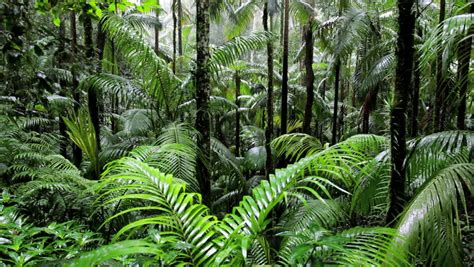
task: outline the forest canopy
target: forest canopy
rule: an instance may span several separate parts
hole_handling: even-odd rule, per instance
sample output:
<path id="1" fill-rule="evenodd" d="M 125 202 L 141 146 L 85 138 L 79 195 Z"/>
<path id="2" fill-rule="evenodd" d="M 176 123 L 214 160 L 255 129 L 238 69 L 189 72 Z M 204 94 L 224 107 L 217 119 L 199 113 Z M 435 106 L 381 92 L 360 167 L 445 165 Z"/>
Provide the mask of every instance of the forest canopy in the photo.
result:
<path id="1" fill-rule="evenodd" d="M 0 5 L 0 251 L 0 266 L 470 266 L 474 264 L 474 228 L 469 224 L 474 215 L 474 76 L 473 67 L 474 3 L 469 0 L 123 0 L 1 0 Z"/>

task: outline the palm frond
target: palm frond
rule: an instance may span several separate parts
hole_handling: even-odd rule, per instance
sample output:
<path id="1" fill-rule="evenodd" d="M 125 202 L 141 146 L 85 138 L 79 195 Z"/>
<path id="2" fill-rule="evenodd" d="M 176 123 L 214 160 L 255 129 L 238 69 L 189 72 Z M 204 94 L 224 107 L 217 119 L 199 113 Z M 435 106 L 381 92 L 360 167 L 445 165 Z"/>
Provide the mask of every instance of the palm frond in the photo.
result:
<path id="1" fill-rule="evenodd" d="M 263 48 L 267 43 L 275 37 L 273 33 L 267 32 L 259 32 L 246 36 L 242 36 L 236 37 L 230 41 L 219 47 L 213 49 L 212 54 L 210 60 L 210 68 L 215 72 L 219 70 L 223 66 L 227 66 L 237 61 L 240 57 L 246 53 Z"/>
<path id="2" fill-rule="evenodd" d="M 104 174 L 101 187 L 104 191 L 102 198 L 109 199 L 101 205 L 119 205 L 123 201 L 135 201 L 135 205 L 111 216 L 105 223 L 123 215 L 129 213 L 152 211 L 157 215 L 141 218 L 125 226 L 116 234 L 114 239 L 118 239 L 126 233 L 133 234 L 134 230 L 147 225 L 157 225 L 161 229 L 160 235 L 174 238 L 173 242 L 181 242 L 186 245 L 180 250 L 178 258 L 185 264 L 201 265 L 213 261 L 220 243 L 213 229 L 218 220 L 209 214 L 208 208 L 200 203 L 200 194 L 186 193 L 185 184 L 178 182 L 170 175 L 166 175 L 142 162 L 131 158 L 123 158 L 110 164 Z"/>

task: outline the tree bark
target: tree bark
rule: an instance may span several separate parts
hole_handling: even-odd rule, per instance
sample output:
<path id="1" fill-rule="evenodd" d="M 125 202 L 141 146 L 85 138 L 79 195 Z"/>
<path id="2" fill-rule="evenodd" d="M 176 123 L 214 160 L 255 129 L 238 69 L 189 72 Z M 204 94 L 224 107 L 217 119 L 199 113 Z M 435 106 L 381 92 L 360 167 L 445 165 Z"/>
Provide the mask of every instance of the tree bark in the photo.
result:
<path id="1" fill-rule="evenodd" d="M 159 53 L 159 45 L 160 33 L 160 29 L 158 25 L 155 25 L 154 30 L 154 49 L 156 54 L 158 55 Z M 155 15 L 158 20 L 159 18 L 159 12 L 158 8 L 155 12 Z M 160 4 L 160 0 L 157 0 L 157 4 L 159 5 Z"/>
<path id="2" fill-rule="evenodd" d="M 64 67 L 66 49 L 65 48 L 65 27 L 64 18 L 61 18 L 61 23 L 59 29 L 59 39 L 60 39 L 58 59 L 59 67 L 62 68 Z M 65 158 L 67 158 L 67 144 L 68 136 L 66 130 L 66 126 L 60 114 L 59 115 L 59 129 L 60 137 L 59 146 L 60 154 Z M 64 87 L 66 87 L 66 83 L 63 81 L 60 82 L 61 88 L 59 94 L 66 97 L 66 93 Z"/>
<path id="3" fill-rule="evenodd" d="M 379 85 L 376 86 L 376 87 L 370 90 L 365 99 L 364 102 L 362 109 L 363 116 L 362 121 L 362 133 L 364 134 L 369 134 L 370 116 L 371 112 L 375 109 L 377 98 L 378 93 L 379 89 Z"/>
<path id="4" fill-rule="evenodd" d="M 266 117 L 267 121 L 265 131 L 265 138 L 266 160 L 266 164 L 265 175 L 268 180 L 269 176 L 273 171 L 273 160 L 271 148 L 271 142 L 273 130 L 273 46 L 271 41 L 267 41 L 267 80 L 268 78 L 267 90 Z M 263 17 L 263 26 L 265 31 L 269 31 L 269 28 L 271 28 L 271 17 L 269 18 L 268 6 L 268 2 L 265 2 L 264 6 Z"/>
<path id="5" fill-rule="evenodd" d="M 414 62 L 414 66 L 413 75 L 414 73 L 413 82 L 413 87 L 412 98 L 411 105 L 412 103 L 411 122 L 411 128 L 410 137 L 416 137 L 418 133 L 418 116 L 419 112 L 420 92 L 421 81 L 420 64 L 420 56 L 417 52 L 415 55 L 416 57 Z M 421 27 L 417 28 L 418 35 L 421 39 L 423 33 Z"/>
<path id="6" fill-rule="evenodd" d="M 100 150 L 100 125 L 99 116 L 98 93 L 93 87 L 89 87 L 87 91 L 88 97 L 88 110 L 91 118 L 95 133 L 96 144 L 98 153 Z M 87 13 L 88 9 L 88 5 L 85 5 L 83 11 L 84 19 L 83 23 L 84 31 L 84 45 L 86 52 L 86 56 L 89 61 L 93 61 L 94 55 L 94 50 L 92 37 L 93 33 L 92 21 L 91 17 Z M 93 174 L 95 178 L 98 178 L 99 174 L 96 167 L 97 171 Z"/>
<path id="7" fill-rule="evenodd" d="M 104 31 L 102 29 L 102 23 L 99 23 L 98 25 L 98 29 L 96 41 L 97 55 L 99 62 L 96 69 L 98 73 L 102 72 L 102 64 L 101 60 L 103 59 L 104 50 L 106 39 L 106 35 Z"/>
<path id="8" fill-rule="evenodd" d="M 435 132 L 444 130 L 443 116 L 445 101 L 445 94 L 447 83 L 443 73 L 444 68 L 443 64 L 442 51 L 438 51 L 438 54 L 436 62 L 436 79 L 437 83 L 435 95 L 434 120 L 434 130 Z M 446 0 L 440 0 L 440 4 L 439 23 L 438 27 L 442 29 L 446 14 Z"/>
<path id="9" fill-rule="evenodd" d="M 472 40 L 472 36 L 474 33 L 474 28 L 472 25 L 468 31 L 468 37 L 460 43 L 458 51 L 458 74 L 459 96 L 460 102 L 458 107 L 457 122 L 457 128 L 460 130 L 466 130 L 465 116 L 466 118 L 466 112 L 467 92 L 469 80 L 469 74 L 471 55 Z M 470 3 L 470 12 L 468 9 L 466 13 L 474 13 L 474 3 Z"/>
<path id="10" fill-rule="evenodd" d="M 312 110 L 314 98 L 314 73 L 312 65 L 313 65 L 313 42 L 312 19 L 311 17 L 306 26 L 304 31 L 305 39 L 305 60 L 304 58 L 306 72 L 306 76 L 305 80 L 306 86 L 306 100 L 304 117 L 303 124 L 303 132 L 310 135 L 311 133 L 311 128 Z"/>
<path id="11" fill-rule="evenodd" d="M 284 0 L 284 16 L 283 27 L 284 25 L 283 32 L 283 44 L 282 75 L 281 110 L 281 134 L 283 135 L 287 133 L 288 123 L 288 69 L 289 37 L 289 0 Z"/>
<path id="12" fill-rule="evenodd" d="M 172 38 L 173 46 L 173 52 L 172 67 L 173 73 L 176 73 L 176 59 L 177 47 L 176 43 L 177 33 L 177 24 L 176 5 L 176 0 L 173 0 L 171 10 L 172 8 L 173 26 L 173 34 Z"/>
<path id="13" fill-rule="evenodd" d="M 235 152 L 237 157 L 240 157 L 240 110 L 239 112 L 240 107 L 240 103 L 239 96 L 240 98 L 241 80 L 239 72 L 240 71 L 236 71 L 235 76 L 235 102 L 237 107 L 236 112 L 236 118 L 235 139 Z"/>
<path id="14" fill-rule="evenodd" d="M 208 65 L 210 56 L 209 43 L 209 37 L 210 25 L 209 0 L 196 1 L 196 34 L 197 66 L 195 79 L 197 88 L 196 95 L 197 110 L 196 119 L 196 128 L 199 133 L 198 143 L 199 150 L 201 154 L 197 160 L 196 171 L 200 185 L 201 193 L 206 204 L 209 204 L 211 199 L 211 174 L 208 165 L 211 156 L 210 137 L 210 113 L 209 109 L 210 93 L 210 74 L 208 69 Z"/>
<path id="15" fill-rule="evenodd" d="M 398 18 L 399 32 L 397 40 L 397 60 L 394 99 L 391 112 L 390 126 L 391 144 L 391 173 L 390 196 L 390 205 L 387 216 L 387 223 L 392 225 L 397 217 L 402 212 L 406 200 L 405 193 L 405 168 L 404 161 L 406 157 L 406 115 L 408 95 L 410 91 L 413 66 L 414 51 L 414 39 L 415 15 L 412 11 L 414 0 L 398 0 L 398 6 L 399 14 Z"/>
<path id="16" fill-rule="evenodd" d="M 89 14 L 88 13 L 87 14 L 89 5 L 84 5 L 83 10 L 83 14 L 84 18 L 83 22 L 84 32 L 84 45 L 87 59 L 92 59 L 94 54 L 93 42 L 92 37 L 93 31 L 92 20 Z"/>
<path id="17" fill-rule="evenodd" d="M 103 31 L 102 26 L 102 21 L 100 21 L 97 26 L 96 45 L 96 58 L 98 59 L 98 63 L 96 67 L 96 72 L 101 74 L 102 70 L 102 61 L 104 54 L 104 50 L 106 42 L 106 33 Z M 97 102 L 98 102 L 98 110 L 99 114 L 104 114 L 104 101 L 102 101 L 102 95 L 98 93 L 97 97 L 99 98 Z M 100 6 L 101 9 L 106 9 L 109 5 L 105 3 Z M 104 119 L 103 117 L 99 117 L 100 121 L 100 123 L 104 124 Z"/>
<path id="18" fill-rule="evenodd" d="M 76 16 L 75 12 L 71 12 L 70 17 L 71 44 L 72 54 L 74 58 L 77 56 L 77 33 Z M 78 78 L 74 69 L 74 67 L 71 71 L 73 78 L 72 77 L 73 88 L 74 110 L 77 115 L 80 105 L 80 93 L 78 90 Z M 76 167 L 80 168 L 82 160 L 82 151 L 77 145 L 73 143 L 72 145 L 73 157 L 73 162 Z"/>
<path id="19" fill-rule="evenodd" d="M 332 140 L 331 144 L 333 145 L 337 143 L 338 121 L 338 109 L 339 93 L 340 79 L 340 75 L 341 63 L 339 58 L 336 58 L 335 68 L 335 72 L 334 97 L 333 110 L 332 131 Z"/>
<path id="20" fill-rule="evenodd" d="M 178 14 L 177 18 L 178 42 L 178 55 L 181 56 L 183 55 L 183 51 L 182 36 L 182 0 L 177 0 L 177 9 Z"/>

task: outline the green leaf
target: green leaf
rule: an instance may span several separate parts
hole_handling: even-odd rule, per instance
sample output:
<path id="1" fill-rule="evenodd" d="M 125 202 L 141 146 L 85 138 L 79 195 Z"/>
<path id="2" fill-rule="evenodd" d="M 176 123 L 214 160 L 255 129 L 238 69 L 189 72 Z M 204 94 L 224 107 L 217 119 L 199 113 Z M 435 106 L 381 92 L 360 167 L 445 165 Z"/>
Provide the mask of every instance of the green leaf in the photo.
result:
<path id="1" fill-rule="evenodd" d="M 60 26 L 61 22 L 60 18 L 58 17 L 54 17 L 53 20 L 53 24 L 58 27 Z"/>

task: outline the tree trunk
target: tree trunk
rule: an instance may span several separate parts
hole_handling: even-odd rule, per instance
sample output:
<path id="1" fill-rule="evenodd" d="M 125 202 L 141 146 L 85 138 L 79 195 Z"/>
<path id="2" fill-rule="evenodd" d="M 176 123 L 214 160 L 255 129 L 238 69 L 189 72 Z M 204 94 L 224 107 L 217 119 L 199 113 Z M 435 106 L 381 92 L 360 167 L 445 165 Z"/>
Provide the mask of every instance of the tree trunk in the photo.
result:
<path id="1" fill-rule="evenodd" d="M 379 89 L 379 85 L 376 86 L 376 87 L 370 90 L 365 99 L 364 102 L 362 109 L 363 116 L 362 117 L 362 133 L 364 134 L 369 134 L 370 116 L 371 112 L 375 109 L 377 98 L 378 93 Z"/>
<path id="2" fill-rule="evenodd" d="M 438 54 L 436 62 L 436 81 L 437 81 L 435 97 L 434 118 L 434 130 L 435 132 L 444 130 L 443 116 L 445 101 L 445 94 L 447 83 L 443 73 L 444 68 L 442 63 L 443 63 L 442 51 L 438 51 Z M 442 29 L 445 18 L 446 10 L 446 0 L 440 0 L 440 6 L 439 23 L 438 27 Z"/>
<path id="3" fill-rule="evenodd" d="M 339 58 L 336 58 L 335 68 L 335 72 L 334 97 L 333 111 L 332 132 L 332 140 L 331 144 L 333 145 L 337 143 L 338 122 L 338 105 L 339 97 L 340 75 L 341 63 Z"/>
<path id="4" fill-rule="evenodd" d="M 65 57 L 65 39 L 66 41 L 65 34 L 65 27 L 64 18 L 61 18 L 61 23 L 59 29 L 59 39 L 60 39 L 58 59 L 59 67 L 62 68 L 64 67 Z M 59 129 L 60 137 L 59 146 L 60 154 L 65 158 L 67 158 L 67 144 L 68 136 L 66 130 L 66 126 L 60 114 L 59 115 Z M 61 87 L 59 94 L 62 96 L 66 96 L 65 88 L 67 84 L 62 79 L 60 83 Z"/>
<path id="5" fill-rule="evenodd" d="M 416 137 L 418 133 L 418 115 L 419 111 L 420 93 L 421 80 L 420 65 L 420 55 L 416 52 L 416 57 L 414 62 L 414 66 L 413 75 L 414 73 L 413 82 L 413 87 L 412 98 L 411 105 L 412 103 L 411 125 L 411 129 L 410 136 L 412 137 Z M 421 39 L 423 33 L 421 27 L 417 28 L 418 35 Z"/>
<path id="6" fill-rule="evenodd" d="M 287 133 L 288 121 L 288 68 L 289 38 L 289 0 L 284 0 L 284 19 L 283 24 L 284 28 L 283 29 L 283 44 L 282 75 L 281 110 L 281 134 L 283 135 Z"/>
<path id="7" fill-rule="evenodd" d="M 236 118 L 235 139 L 235 152 L 237 157 L 240 157 L 240 110 L 239 112 L 240 106 L 240 101 L 239 99 L 240 95 L 241 81 L 239 71 L 236 71 L 235 76 L 235 102 L 237 107 L 236 112 Z"/>
<path id="8" fill-rule="evenodd" d="M 322 83 L 320 91 L 321 98 L 324 102 L 326 100 L 326 96 L 327 84 L 327 79 L 324 79 L 324 81 Z M 323 130 L 324 125 L 323 123 L 319 123 L 319 129 L 318 138 L 322 141 L 324 137 L 324 128 Z"/>
<path id="9" fill-rule="evenodd" d="M 182 36 L 182 0 L 177 0 L 177 9 L 178 15 L 177 19 L 178 41 L 178 55 L 181 56 L 183 55 L 183 51 Z"/>
<path id="10" fill-rule="evenodd" d="M 173 34 L 172 38 L 173 46 L 173 52 L 172 67 L 173 73 L 176 73 L 176 59 L 177 47 L 176 43 L 177 31 L 177 25 L 176 6 L 176 0 L 173 0 L 171 10 L 172 8 L 173 26 Z"/>
<path id="11" fill-rule="evenodd" d="M 98 74 L 99 73 L 102 72 L 102 64 L 101 60 L 103 59 L 104 50 L 106 39 L 106 35 L 104 31 L 102 29 L 102 23 L 99 23 L 98 26 L 98 30 L 96 39 L 97 57 L 99 61 L 99 62 L 96 69 Z"/>
<path id="12" fill-rule="evenodd" d="M 211 175 L 208 164 L 210 160 L 211 152 L 210 141 L 210 113 L 209 109 L 210 93 L 210 74 L 208 69 L 208 65 L 210 56 L 209 43 L 210 20 L 209 5 L 209 0 L 196 1 L 197 14 L 196 12 L 196 34 L 197 66 L 195 79 L 197 88 L 196 95 L 197 110 L 196 119 L 196 129 L 200 134 L 198 138 L 198 146 L 200 150 L 200 156 L 197 160 L 196 171 L 200 185 L 201 193 L 206 204 L 209 204 L 211 199 Z"/>
<path id="13" fill-rule="evenodd" d="M 158 55 L 159 51 L 159 45 L 160 33 L 160 29 L 158 25 L 155 25 L 154 30 L 154 49 L 156 54 Z M 155 12 L 156 17 L 159 21 L 159 11 L 158 8 Z M 160 0 L 157 0 L 157 4 L 159 5 L 160 4 Z"/>
<path id="14" fill-rule="evenodd" d="M 102 21 L 100 21 L 97 26 L 96 45 L 96 53 L 97 51 L 96 58 L 98 59 L 98 63 L 96 67 L 96 72 L 101 74 L 102 70 L 102 60 L 104 56 L 104 52 L 106 41 L 106 34 L 102 28 L 103 26 Z M 105 104 L 102 100 L 103 99 L 101 94 L 100 94 L 96 97 L 99 97 L 98 101 L 98 110 L 99 114 L 104 114 Z M 100 5 L 101 10 L 102 9 L 107 9 L 109 5 L 105 3 Z M 101 125 L 105 122 L 103 117 L 99 117 Z"/>
<path id="15" fill-rule="evenodd" d="M 471 55 L 472 40 L 472 36 L 474 33 L 474 28 L 472 25 L 468 31 L 469 38 L 467 38 L 460 43 L 458 53 L 458 63 L 459 61 L 458 69 L 458 73 L 459 95 L 460 101 L 458 109 L 457 120 L 457 128 L 460 130 L 465 130 L 466 126 L 465 122 L 466 112 L 467 92 L 469 79 L 469 74 Z M 474 13 L 474 3 L 471 3 L 470 8 L 470 13 Z"/>
<path id="16" fill-rule="evenodd" d="M 267 95 L 266 112 L 267 124 L 265 130 L 265 138 L 266 160 L 266 164 L 265 175 L 268 180 L 269 176 L 273 171 L 273 160 L 271 148 L 271 142 L 273 130 L 273 46 L 271 41 L 267 41 L 267 76 L 268 80 L 267 89 Z M 263 26 L 265 31 L 269 31 L 269 28 L 271 28 L 271 17 L 269 18 L 268 6 L 268 2 L 265 2 L 263 14 Z"/>
<path id="17" fill-rule="evenodd" d="M 100 150 L 100 129 L 99 112 L 98 97 L 98 93 L 93 87 L 89 87 L 87 91 L 88 97 L 88 108 L 91 118 L 95 133 L 96 144 L 98 153 Z M 93 33 L 92 21 L 91 17 L 87 14 L 88 6 L 86 5 L 83 10 L 84 19 L 83 23 L 84 31 L 84 45 L 86 52 L 86 56 L 89 61 L 93 61 L 94 54 L 94 50 L 92 37 Z M 98 168 L 94 174 L 95 179 L 99 177 Z"/>
<path id="18" fill-rule="evenodd" d="M 390 126 L 391 142 L 391 162 L 390 205 L 387 216 L 387 223 L 393 225 L 394 221 L 403 210 L 405 200 L 405 170 L 404 161 L 406 157 L 406 115 L 408 95 L 410 91 L 413 66 L 414 48 L 414 39 L 415 15 L 412 11 L 414 0 L 398 0 L 399 15 L 398 20 L 399 28 L 399 32 L 397 40 L 397 60 L 394 99 L 391 112 Z"/>
<path id="19" fill-rule="evenodd" d="M 92 20 L 90 16 L 87 12 L 88 12 L 88 5 L 85 5 L 83 9 L 83 14 L 84 18 L 83 22 L 84 32 L 84 45 L 87 59 L 92 59 L 94 54 L 93 42 L 92 37 L 93 31 Z"/>
<path id="20" fill-rule="evenodd" d="M 312 65 L 313 63 L 313 40 L 312 21 L 311 17 L 305 28 L 305 60 L 304 58 L 306 73 L 306 100 L 304 117 L 303 124 L 303 132 L 310 135 L 311 131 L 312 108 L 314 99 L 314 73 Z"/>
<path id="21" fill-rule="evenodd" d="M 77 35 L 76 14 L 73 12 L 71 12 L 70 17 L 71 44 L 71 48 L 74 59 L 77 54 Z M 77 115 L 80 105 L 80 93 L 78 90 L 78 78 L 76 75 L 74 68 L 71 71 L 73 78 L 72 77 L 73 88 L 74 110 Z M 72 145 L 73 155 L 73 162 L 76 167 L 80 168 L 82 160 L 82 151 L 77 145 L 73 143 Z"/>

